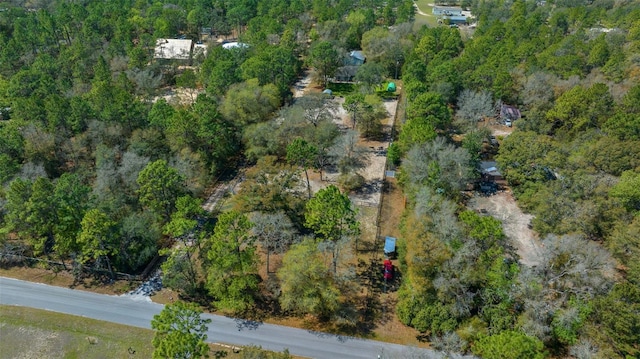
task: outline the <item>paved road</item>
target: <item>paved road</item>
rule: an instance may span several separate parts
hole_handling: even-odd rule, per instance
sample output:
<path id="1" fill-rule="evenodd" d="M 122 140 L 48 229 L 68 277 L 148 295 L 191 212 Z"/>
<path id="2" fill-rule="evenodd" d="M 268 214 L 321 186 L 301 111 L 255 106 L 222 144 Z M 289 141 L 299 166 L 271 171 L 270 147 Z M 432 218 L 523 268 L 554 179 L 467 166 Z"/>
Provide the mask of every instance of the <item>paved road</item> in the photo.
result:
<path id="1" fill-rule="evenodd" d="M 313 358 L 375 358 L 383 352 L 385 358 L 401 358 L 410 356 L 414 358 L 437 358 L 442 357 L 431 350 L 404 347 L 400 345 L 314 332 L 282 326 L 240 320 L 214 315 L 207 314 L 203 316 L 212 319 L 207 335 L 209 341 L 242 346 L 251 344 L 258 345 L 270 350 L 281 351 L 287 347 L 292 354 Z M 161 311 L 163 306 L 146 300 L 128 296 L 111 296 L 0 277 L 0 304 L 26 306 L 144 328 L 150 328 L 150 322 L 153 316 Z"/>

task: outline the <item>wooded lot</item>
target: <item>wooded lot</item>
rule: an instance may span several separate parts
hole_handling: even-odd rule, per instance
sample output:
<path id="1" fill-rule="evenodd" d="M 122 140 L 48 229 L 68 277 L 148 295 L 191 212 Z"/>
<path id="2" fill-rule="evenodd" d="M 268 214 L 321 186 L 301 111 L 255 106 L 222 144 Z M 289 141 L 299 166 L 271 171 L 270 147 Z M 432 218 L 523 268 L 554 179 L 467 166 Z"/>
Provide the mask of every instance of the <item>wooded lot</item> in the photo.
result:
<path id="1" fill-rule="evenodd" d="M 361 225 L 348 195 L 362 187 L 363 141 L 383 138 L 381 119 L 385 118 L 382 85 L 394 80 L 400 95 L 396 137 L 386 153 L 407 199 L 397 244 L 397 318 L 417 330 L 439 350 L 499 358 L 640 358 L 640 2 L 628 0 L 462 0 L 473 16 L 473 26 L 412 27 L 417 10 L 411 0 L 115 0 L 111 1 L 11 0 L 0 4 L 0 262 L 16 254 L 59 262 L 79 278 L 90 273 L 140 273 L 157 256 L 165 257 L 162 267 L 165 283 L 183 297 L 240 316 L 260 309 L 271 313 L 309 316 L 356 334 L 363 326 L 362 287 L 374 285 L 355 271 Z M 493 160 L 521 208 L 534 216 L 530 225 L 540 239 L 535 261 L 522 261 L 498 219 L 466 208 L 473 186 L 483 180 L 480 163 L 484 159 Z M 243 182 L 224 211 L 205 212 L 200 205 L 208 187 L 245 165 Z M 157 54 L 158 39 L 192 40 L 188 55 L 174 57 Z M 338 103 L 321 90 L 333 85 L 345 90 L 343 106 L 353 124 L 347 129 L 334 122 Z M 318 92 L 295 98 L 291 87 L 307 68 L 313 71 Z M 507 135 L 494 135 L 486 128 L 497 124 L 504 107 L 520 111 Z M 309 175 L 329 169 L 340 173 L 339 180 L 313 192 Z M 346 66 L 356 66 L 352 87 L 334 83 Z M 366 58 L 353 65 L 349 55 L 355 50 Z M 221 47 L 231 39 L 242 45 Z"/>

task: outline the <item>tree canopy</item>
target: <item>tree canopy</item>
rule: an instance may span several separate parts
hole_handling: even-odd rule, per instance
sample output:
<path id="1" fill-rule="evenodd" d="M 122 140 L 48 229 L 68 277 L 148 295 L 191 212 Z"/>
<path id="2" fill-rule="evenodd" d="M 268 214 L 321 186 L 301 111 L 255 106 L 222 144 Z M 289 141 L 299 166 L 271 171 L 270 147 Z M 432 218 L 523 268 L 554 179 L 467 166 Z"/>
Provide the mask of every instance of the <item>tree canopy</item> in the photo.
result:
<path id="1" fill-rule="evenodd" d="M 200 358 L 208 356 L 209 348 L 205 341 L 207 338 L 207 326 L 212 320 L 201 318 L 202 311 L 194 304 L 179 301 L 174 303 L 166 305 L 160 313 L 155 315 L 151 323 L 151 328 L 156 331 L 152 342 L 154 347 L 153 358 Z"/>
<path id="2" fill-rule="evenodd" d="M 296 168 L 319 169 L 324 184 L 326 171 L 340 171 L 337 183 L 349 194 L 364 181 L 359 172 L 370 154 L 360 146 L 361 140 L 381 140 L 383 110 L 376 84 L 398 78 L 398 110 L 388 157 L 398 171 L 398 184 L 405 197 L 398 241 L 396 316 L 431 340 L 434 348 L 493 357 L 633 357 L 638 355 L 639 222 L 640 112 L 638 3 L 634 1 L 461 0 L 458 5 L 472 12 L 471 25 L 455 27 L 418 13 L 413 0 L 352 0 L 132 1 L 73 1 L 6 1 L 0 10 L 0 223 L 0 258 L 21 254 L 72 267 L 76 274 L 139 274 L 154 257 L 167 254 L 164 282 L 188 297 L 205 301 L 234 313 L 277 302 L 290 313 L 306 314 L 352 326 L 371 314 L 369 294 L 379 289 L 363 275 L 363 265 L 351 269 L 346 252 L 360 236 L 356 210 L 345 194 L 332 185 L 313 194 L 308 180 L 306 197 Z M 533 258 L 519 258 L 513 229 L 485 213 L 468 210 L 489 178 L 479 167 L 482 160 L 493 161 L 506 182 L 498 196 L 513 196 L 532 219 L 527 224 L 543 245 Z M 239 193 L 209 215 L 202 212 L 201 201 L 213 183 L 247 164 Z M 299 97 L 292 85 L 310 69 L 323 89 L 330 85 L 353 119 L 353 129 L 345 131 L 334 121 L 340 100 L 316 93 Z M 158 40 L 181 38 L 201 43 L 207 49 L 185 59 L 161 59 L 154 50 Z M 284 259 L 270 262 L 278 275 L 261 274 L 258 251 Z M 341 69 L 353 49 L 363 51 L 367 61 L 357 69 Z M 501 110 L 518 109 L 512 128 L 500 127 Z M 357 84 L 329 84 L 342 71 L 354 73 Z M 246 46 L 227 49 L 216 40 L 233 37 Z M 285 232 L 315 236 L 299 244 Z"/>

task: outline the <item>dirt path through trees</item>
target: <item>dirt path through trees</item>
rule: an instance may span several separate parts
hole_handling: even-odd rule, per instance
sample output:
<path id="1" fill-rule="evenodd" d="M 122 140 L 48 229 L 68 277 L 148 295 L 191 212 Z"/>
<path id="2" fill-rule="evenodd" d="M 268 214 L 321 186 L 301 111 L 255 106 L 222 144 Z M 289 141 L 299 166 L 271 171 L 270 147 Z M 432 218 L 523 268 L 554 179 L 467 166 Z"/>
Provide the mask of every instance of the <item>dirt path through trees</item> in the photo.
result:
<path id="1" fill-rule="evenodd" d="M 540 255 L 541 244 L 536 232 L 529 228 L 533 215 L 525 213 L 519 208 L 515 199 L 511 191 L 507 188 L 489 196 L 482 196 L 476 193 L 472 199 L 468 202 L 468 207 L 473 210 L 484 211 L 498 220 L 502 221 L 505 235 L 510 239 L 520 258 L 521 263 L 528 266 L 534 266 L 539 264 L 541 260 Z M 499 138 L 509 136 L 514 128 L 508 128 L 501 125 L 494 125 L 482 124 L 489 127 L 493 135 Z"/>
<path id="2" fill-rule="evenodd" d="M 479 211 L 485 210 L 487 214 L 492 216 L 502 222 L 505 235 L 511 240 L 520 258 L 521 263 L 528 266 L 534 266 L 540 264 L 540 251 L 541 245 L 536 233 L 528 227 L 533 215 L 523 213 L 516 203 L 515 199 L 510 191 L 502 191 L 490 196 L 481 196 L 477 195 L 469 201 L 468 207 Z"/>

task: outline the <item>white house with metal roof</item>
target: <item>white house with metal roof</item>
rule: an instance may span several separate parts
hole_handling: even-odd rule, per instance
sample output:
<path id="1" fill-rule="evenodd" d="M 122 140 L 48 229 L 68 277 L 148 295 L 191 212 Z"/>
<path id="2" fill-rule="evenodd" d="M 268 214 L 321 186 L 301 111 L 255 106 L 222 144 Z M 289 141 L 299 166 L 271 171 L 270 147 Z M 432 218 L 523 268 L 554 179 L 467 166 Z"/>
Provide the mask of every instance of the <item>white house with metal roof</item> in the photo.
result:
<path id="1" fill-rule="evenodd" d="M 438 16 L 444 16 L 442 15 L 451 16 L 462 16 L 463 12 L 462 8 L 458 7 L 457 7 L 456 7 L 434 6 L 432 10 L 433 15 Z"/>
<path id="2" fill-rule="evenodd" d="M 184 60 L 190 60 L 193 47 L 193 41 L 189 39 L 167 39 L 161 38 L 156 40 L 156 45 L 154 53 L 154 58 L 157 59 Z"/>

